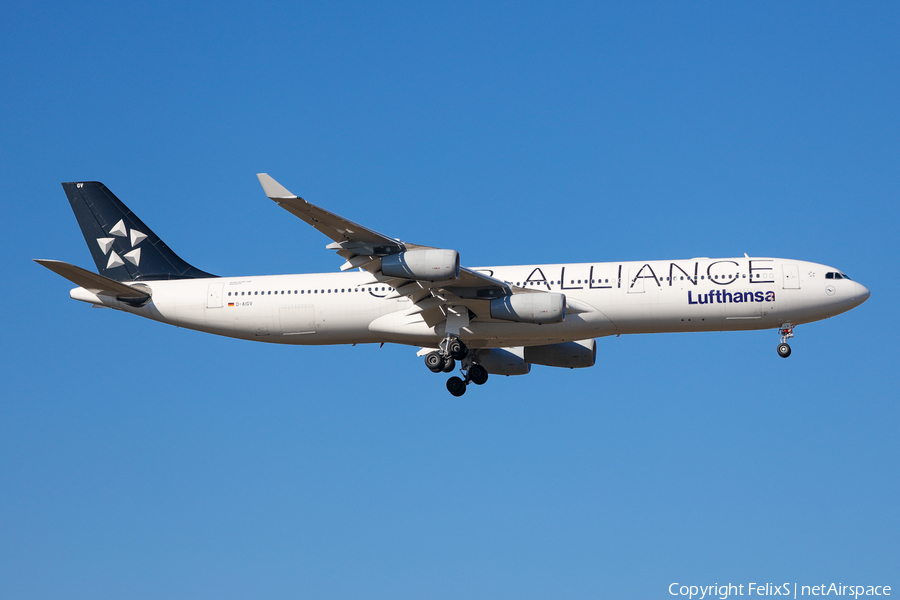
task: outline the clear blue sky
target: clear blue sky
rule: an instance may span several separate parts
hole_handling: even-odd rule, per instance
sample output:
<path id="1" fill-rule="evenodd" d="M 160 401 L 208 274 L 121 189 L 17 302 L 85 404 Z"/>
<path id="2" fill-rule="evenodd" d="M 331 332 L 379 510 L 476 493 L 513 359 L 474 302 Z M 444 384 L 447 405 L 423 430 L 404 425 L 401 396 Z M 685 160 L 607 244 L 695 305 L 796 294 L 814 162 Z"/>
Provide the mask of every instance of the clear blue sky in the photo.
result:
<path id="1" fill-rule="evenodd" d="M 530 3 L 309 3 L 20 2 L 6 6 L 0 28 L 0 171 L 3 175 L 2 264 L 5 277 L 0 354 L 0 598 L 668 598 L 668 584 L 778 582 L 900 585 L 900 475 L 897 274 L 900 173 L 900 11 L 893 3 L 623 3 L 619 5 Z M 373 346 L 309 348 L 255 344 L 186 331 L 71 301 L 67 282 L 30 261 L 48 257 L 94 268 L 59 182 L 96 179 L 104 182 L 188 262 L 219 275 L 336 271 L 341 260 L 323 247 L 329 240 L 265 199 L 254 174 L 262 170 L 319 205 L 403 240 L 458 249 L 466 265 L 764 255 L 811 260 L 839 267 L 871 289 L 872 299 L 847 315 L 797 328 L 790 360 L 776 356 L 776 331 L 622 337 L 598 340 L 598 365 L 575 372 L 536 366 L 528 377 L 499 378 L 454 400 L 409 347 Z"/>

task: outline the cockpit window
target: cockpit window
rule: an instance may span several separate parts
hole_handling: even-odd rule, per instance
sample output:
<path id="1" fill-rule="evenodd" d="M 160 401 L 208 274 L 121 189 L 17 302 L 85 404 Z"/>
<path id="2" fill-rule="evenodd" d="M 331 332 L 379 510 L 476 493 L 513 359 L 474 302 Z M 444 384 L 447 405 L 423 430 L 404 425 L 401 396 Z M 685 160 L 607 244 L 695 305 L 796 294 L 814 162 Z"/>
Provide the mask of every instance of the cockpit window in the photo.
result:
<path id="1" fill-rule="evenodd" d="M 850 278 L 846 275 L 842 273 L 838 272 L 828 272 L 825 276 L 826 279 L 845 279 L 850 280 Z"/>
<path id="2" fill-rule="evenodd" d="M 836 275 L 832 272 L 828 272 L 825 276 L 825 279 L 834 279 L 834 275 Z"/>
<path id="3" fill-rule="evenodd" d="M 844 279 L 850 280 L 850 279 L 846 274 L 840 273 L 839 275 Z"/>

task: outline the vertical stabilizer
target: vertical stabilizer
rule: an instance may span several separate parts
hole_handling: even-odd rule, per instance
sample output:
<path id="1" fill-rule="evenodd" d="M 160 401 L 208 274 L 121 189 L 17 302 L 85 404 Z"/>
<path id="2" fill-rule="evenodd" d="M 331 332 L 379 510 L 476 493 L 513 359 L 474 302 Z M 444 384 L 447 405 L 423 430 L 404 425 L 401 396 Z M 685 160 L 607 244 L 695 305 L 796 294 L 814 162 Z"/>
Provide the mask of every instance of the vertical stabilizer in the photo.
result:
<path id="1" fill-rule="evenodd" d="M 98 182 L 71 182 L 62 184 L 99 272 L 103 276 L 116 281 L 141 281 L 216 277 L 190 265 L 178 256 L 104 185 Z"/>

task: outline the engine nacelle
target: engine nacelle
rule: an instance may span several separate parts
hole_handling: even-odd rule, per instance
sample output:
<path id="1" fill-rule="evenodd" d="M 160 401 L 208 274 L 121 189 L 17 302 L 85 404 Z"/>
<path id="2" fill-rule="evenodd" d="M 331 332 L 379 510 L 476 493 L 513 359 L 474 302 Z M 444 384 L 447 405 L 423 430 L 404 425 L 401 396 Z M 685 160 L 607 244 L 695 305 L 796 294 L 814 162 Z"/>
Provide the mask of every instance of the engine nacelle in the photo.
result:
<path id="1" fill-rule="evenodd" d="M 478 353 L 477 361 L 489 374 L 504 375 L 508 376 L 515 375 L 524 375 L 530 373 L 530 365 L 523 359 L 523 348 L 519 347 L 517 348 L 498 348 L 486 350 L 480 350 Z"/>
<path id="2" fill-rule="evenodd" d="M 570 368 L 582 368 L 591 367 L 595 364 L 596 354 L 596 343 L 594 339 L 585 340 L 547 345 L 524 347 L 524 360 L 529 363 L 555 367 Z"/>
<path id="3" fill-rule="evenodd" d="M 382 273 L 387 276 L 428 281 L 443 281 L 457 279 L 459 275 L 460 264 L 458 252 L 454 250 L 433 249 L 411 250 L 382 257 Z"/>
<path id="4" fill-rule="evenodd" d="M 541 324 L 559 323 L 565 319 L 566 299 L 565 294 L 553 293 L 521 293 L 490 300 L 490 312 L 491 318 L 519 322 Z"/>

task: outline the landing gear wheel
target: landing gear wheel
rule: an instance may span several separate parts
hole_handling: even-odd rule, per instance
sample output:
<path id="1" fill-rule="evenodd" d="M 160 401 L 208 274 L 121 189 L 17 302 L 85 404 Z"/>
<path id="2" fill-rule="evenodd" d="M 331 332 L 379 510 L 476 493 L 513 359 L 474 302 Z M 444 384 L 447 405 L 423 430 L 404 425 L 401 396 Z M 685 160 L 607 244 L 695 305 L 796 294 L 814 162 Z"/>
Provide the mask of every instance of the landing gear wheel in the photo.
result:
<path id="1" fill-rule="evenodd" d="M 436 351 L 428 353 L 425 357 L 425 363 L 429 370 L 435 373 L 441 372 L 444 367 L 444 360 L 440 353 Z"/>
<path id="2" fill-rule="evenodd" d="M 482 385 L 486 382 L 488 378 L 488 374 L 485 368 L 478 364 L 473 364 L 468 371 L 468 375 L 470 380 L 477 385 Z"/>
<path id="3" fill-rule="evenodd" d="M 462 396 L 466 391 L 466 383 L 460 378 L 455 376 L 450 378 L 447 382 L 446 386 L 448 390 L 453 396 L 458 397 Z"/>
<path id="4" fill-rule="evenodd" d="M 447 350 L 449 354 L 453 359 L 460 360 L 464 359 L 468 354 L 468 349 L 463 342 L 457 338 L 453 338 L 447 345 Z"/>
<path id="5" fill-rule="evenodd" d="M 791 354 L 791 347 L 786 343 L 782 343 L 777 346 L 777 351 L 780 357 L 785 358 L 789 357 Z"/>
<path id="6" fill-rule="evenodd" d="M 456 367 L 456 361 L 452 357 L 444 359 L 442 371 L 446 373 L 450 373 L 454 371 Z"/>

